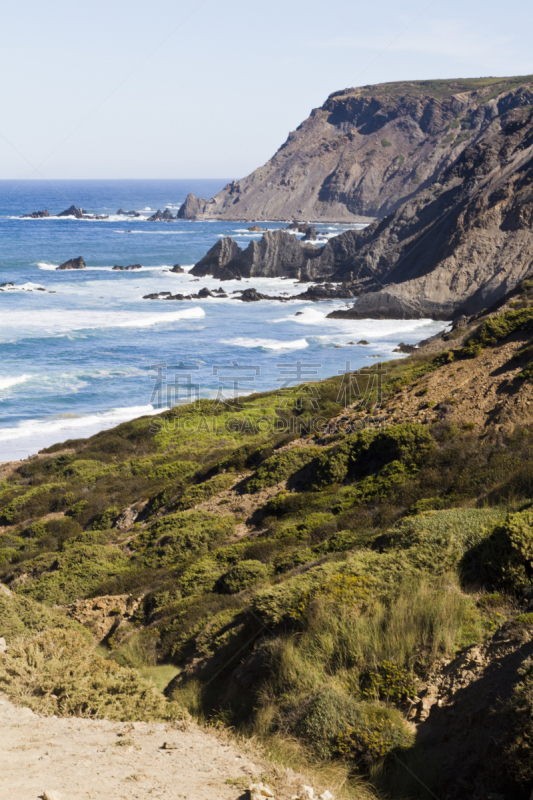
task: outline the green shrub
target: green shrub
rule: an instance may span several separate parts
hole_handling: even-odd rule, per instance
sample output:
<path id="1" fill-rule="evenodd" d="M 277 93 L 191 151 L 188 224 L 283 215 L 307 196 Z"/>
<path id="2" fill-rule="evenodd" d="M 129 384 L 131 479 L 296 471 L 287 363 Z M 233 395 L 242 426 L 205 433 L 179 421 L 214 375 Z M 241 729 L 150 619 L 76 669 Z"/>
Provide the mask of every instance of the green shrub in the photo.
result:
<path id="1" fill-rule="evenodd" d="M 16 638 L 47 630 L 53 628 L 61 628 L 79 630 L 83 631 L 80 625 L 62 614 L 47 607 L 27 597 L 16 594 L 12 597 L 0 593 L 0 637 L 5 638 L 8 645 Z M 92 641 L 92 637 L 88 632 L 84 632 L 88 641 Z"/>
<path id="2" fill-rule="evenodd" d="M 248 493 L 256 492 L 263 488 L 272 486 L 292 476 L 313 460 L 320 452 L 320 448 L 314 447 L 294 447 L 294 448 L 268 458 L 246 482 L 245 488 Z"/>
<path id="3" fill-rule="evenodd" d="M 129 564 L 128 559 L 116 548 L 97 545 L 73 544 L 60 554 L 51 566 L 52 570 L 31 581 L 24 583 L 20 588 L 21 593 L 51 605 L 65 605 L 79 598 L 88 597 L 94 588 L 104 580 L 127 569 Z M 35 559 L 35 567 L 39 569 L 39 559 Z M 43 564 L 46 569 L 48 565 L 47 559 Z"/>
<path id="4" fill-rule="evenodd" d="M 137 553 L 137 558 L 143 565 L 157 568 L 162 566 L 173 565 L 190 558 L 204 555 L 217 543 L 233 534 L 233 519 L 229 517 L 221 517 L 202 512 L 187 511 L 169 515 L 154 523 L 134 539 L 130 545 Z"/>
<path id="5" fill-rule="evenodd" d="M 530 587 L 533 579 L 533 511 L 527 510 L 510 514 L 503 524 L 497 526 L 489 536 L 473 547 L 465 554 L 462 565 L 464 577 L 468 580 L 486 583 L 493 587 L 519 594 Z"/>
<path id="6" fill-rule="evenodd" d="M 401 715 L 397 710 L 376 704 L 361 704 L 358 719 L 354 725 L 349 727 L 338 736 L 337 745 L 340 753 L 354 760 L 356 764 L 363 767 L 382 759 L 394 750 L 408 748 L 414 743 L 414 735 L 407 727 Z"/>
<path id="7" fill-rule="evenodd" d="M 92 523 L 92 530 L 105 530 L 111 528 L 118 517 L 120 513 L 120 509 L 115 506 L 110 506 L 103 512 L 96 516 Z"/>
<path id="8" fill-rule="evenodd" d="M 187 716 L 176 704 L 169 703 L 151 682 L 144 680 L 136 670 L 125 668 L 96 654 L 83 635 L 75 631 L 49 630 L 12 645 L 0 660 L 0 688 L 14 701 L 44 715 L 75 716 L 124 721 L 129 720 L 170 720 Z"/>
<path id="9" fill-rule="evenodd" d="M 269 570 L 267 566 L 261 562 L 256 560 L 245 560 L 238 564 L 220 578 L 219 585 L 219 592 L 230 594 L 235 594 L 266 580 L 269 576 Z"/>
<path id="10" fill-rule="evenodd" d="M 149 472 L 148 478 L 153 481 L 167 482 L 170 481 L 182 482 L 191 476 L 197 469 L 197 465 L 191 461 L 175 461 L 175 462 L 163 465 L 156 468 Z"/>
<path id="11" fill-rule="evenodd" d="M 384 660 L 376 670 L 372 670 L 363 674 L 361 684 L 362 695 L 367 699 L 383 700 L 399 704 L 417 696 L 415 677 L 413 673 L 406 669 L 398 666 L 392 662 Z"/>
<path id="12" fill-rule="evenodd" d="M 381 139 L 381 144 L 384 148 L 392 146 L 392 144 L 388 139 L 384 138 Z"/>
<path id="13" fill-rule="evenodd" d="M 298 723 L 296 731 L 302 738 L 306 739 L 321 758 L 330 758 L 339 752 L 338 741 L 338 736 L 352 725 L 356 724 L 359 718 L 361 704 L 352 697 L 332 689 L 328 688 L 311 699 L 302 718 Z"/>
<path id="14" fill-rule="evenodd" d="M 231 473 L 217 475 L 202 483 L 190 487 L 172 506 L 172 510 L 186 510 L 202 503 L 231 486 L 235 479 Z"/>

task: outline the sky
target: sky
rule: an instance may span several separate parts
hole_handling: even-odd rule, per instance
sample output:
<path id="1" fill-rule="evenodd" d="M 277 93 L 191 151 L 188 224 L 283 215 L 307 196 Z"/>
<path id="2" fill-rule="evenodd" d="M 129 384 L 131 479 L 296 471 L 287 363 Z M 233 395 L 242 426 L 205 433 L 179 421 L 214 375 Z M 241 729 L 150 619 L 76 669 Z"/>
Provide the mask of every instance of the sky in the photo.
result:
<path id="1" fill-rule="evenodd" d="M 333 92 L 344 88 L 398 80 L 521 75 L 533 74 L 531 39 L 533 4 L 528 0 L 448 0 L 445 4 L 436 0 L 378 0 L 362 3 L 352 0 L 179 0 L 149 3 L 144 0 L 93 0 L 89 3 L 73 3 L 69 0 L 22 0 L 3 5 L 0 27 L 0 179 L 241 178 L 265 162 L 301 122 Z"/>

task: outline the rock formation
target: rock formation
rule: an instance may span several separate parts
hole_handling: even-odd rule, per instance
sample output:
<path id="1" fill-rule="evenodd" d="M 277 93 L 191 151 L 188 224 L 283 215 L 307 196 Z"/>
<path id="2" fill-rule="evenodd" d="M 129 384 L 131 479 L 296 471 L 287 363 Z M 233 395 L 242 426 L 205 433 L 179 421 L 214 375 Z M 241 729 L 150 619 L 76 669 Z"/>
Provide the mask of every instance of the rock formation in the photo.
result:
<path id="1" fill-rule="evenodd" d="M 159 209 L 150 217 L 146 220 L 150 222 L 159 221 L 165 221 L 174 220 L 178 218 L 167 208 L 163 212 Z"/>
<path id="2" fill-rule="evenodd" d="M 454 163 L 464 149 L 500 127 L 501 117 L 512 109 L 533 104 L 533 80 L 529 77 L 403 82 L 347 89 L 334 93 L 297 128 L 268 162 L 245 178 L 233 181 L 206 203 L 190 195 L 178 213 L 179 218 L 220 218 L 230 220 L 279 220 L 303 218 L 319 221 L 368 221 L 385 216 L 429 184 L 445 169 Z"/>
<path id="3" fill-rule="evenodd" d="M 44 218 L 48 218 L 51 216 L 48 210 L 44 210 L 35 212 L 28 214 L 21 215 L 20 218 L 29 218 L 33 219 Z"/>
<path id="4" fill-rule="evenodd" d="M 134 211 L 135 210 L 128 211 L 124 211 L 121 207 L 116 213 L 117 216 L 139 217 L 141 216 L 140 212 Z"/>
<path id="5" fill-rule="evenodd" d="M 184 273 L 185 271 L 181 266 L 180 264 L 175 264 L 169 271 L 173 273 Z"/>
<path id="6" fill-rule="evenodd" d="M 206 202 L 202 197 L 202 199 L 196 198 L 194 194 L 189 193 L 185 201 L 178 210 L 176 218 L 183 219 L 193 220 L 199 217 Z"/>
<path id="7" fill-rule="evenodd" d="M 79 219 L 83 217 L 86 212 L 82 208 L 78 208 L 77 206 L 73 204 L 67 209 L 54 216 L 61 217 L 65 217 L 70 216 L 75 217 Z"/>
<path id="8" fill-rule="evenodd" d="M 82 256 L 71 259 L 63 263 L 55 269 L 57 270 L 76 270 L 85 269 L 86 265 L 84 260 Z"/>
<path id="9" fill-rule="evenodd" d="M 323 259 L 331 256 L 346 245 L 348 255 L 332 276 L 334 280 L 356 279 L 360 288 L 371 290 L 358 297 L 352 310 L 331 315 L 355 318 L 418 318 L 451 319 L 457 316 L 477 313 L 504 296 L 533 271 L 533 114 L 529 111 L 514 111 L 503 122 L 503 129 L 465 151 L 457 163 L 434 184 L 406 203 L 388 218 L 354 234 L 341 234 L 324 247 Z"/>
<path id="10" fill-rule="evenodd" d="M 223 239 L 216 243 L 203 259 L 194 266 L 190 273 L 196 276 L 212 275 L 222 280 L 255 277 L 288 277 L 307 280 L 313 280 L 322 274 L 320 264 L 321 247 L 310 244 L 303 244 L 294 236 L 282 230 L 266 231 L 260 241 L 252 241 L 244 251 L 230 238 Z"/>
<path id="11" fill-rule="evenodd" d="M 130 271 L 135 270 L 142 269 L 142 265 L 138 264 L 134 264 L 134 265 L 123 266 L 119 265 L 114 265 L 112 269 L 112 270 L 119 271 Z"/>

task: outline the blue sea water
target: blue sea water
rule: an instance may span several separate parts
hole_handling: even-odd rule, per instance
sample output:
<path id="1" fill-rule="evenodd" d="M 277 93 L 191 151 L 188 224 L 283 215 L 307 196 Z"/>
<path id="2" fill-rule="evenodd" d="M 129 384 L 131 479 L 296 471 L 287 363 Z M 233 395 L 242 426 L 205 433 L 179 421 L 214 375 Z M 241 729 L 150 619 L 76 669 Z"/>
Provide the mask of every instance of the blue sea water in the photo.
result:
<path id="1" fill-rule="evenodd" d="M 208 198 L 222 188 L 226 181 L 162 180 L 96 181 L 0 181 L 0 284 L 12 282 L 16 288 L 0 290 L 0 462 L 24 457 L 56 442 L 86 436 L 166 405 L 166 386 L 187 373 L 202 397 L 229 397 L 235 389 L 243 393 L 277 388 L 294 376 L 294 382 L 325 377 L 395 357 L 392 352 L 399 342 L 416 342 L 444 327 L 430 320 L 402 321 L 350 321 L 326 319 L 328 312 L 347 305 L 339 300 L 314 303 L 265 301 L 249 304 L 231 298 L 231 292 L 253 286 L 265 294 L 297 293 L 305 289 L 288 280 L 262 279 L 221 283 L 210 278 L 195 281 L 189 274 L 170 274 L 167 269 L 176 263 L 191 268 L 221 236 L 233 236 L 243 247 L 259 236 L 246 230 L 254 222 L 184 221 L 149 223 L 145 219 L 158 209 L 170 208 L 175 213 L 189 192 Z M 163 291 L 190 294 L 207 285 L 211 290 L 222 285 L 231 299 L 211 299 L 177 302 L 144 300 L 142 295 Z M 54 215 L 74 204 L 91 213 L 111 215 L 108 220 L 20 219 L 19 215 L 47 208 Z M 55 271 L 60 262 L 82 255 L 88 265 L 84 271 Z M 142 264 L 144 269 L 132 272 L 111 271 L 114 264 Z M 116 217 L 118 208 L 141 211 L 143 218 Z M 347 226 L 320 225 L 329 237 Z M 348 344 L 362 339 L 369 340 L 370 346 Z M 178 393 L 178 401 L 187 399 L 187 392 Z M 268 223 L 269 228 L 283 227 L 280 223 Z"/>

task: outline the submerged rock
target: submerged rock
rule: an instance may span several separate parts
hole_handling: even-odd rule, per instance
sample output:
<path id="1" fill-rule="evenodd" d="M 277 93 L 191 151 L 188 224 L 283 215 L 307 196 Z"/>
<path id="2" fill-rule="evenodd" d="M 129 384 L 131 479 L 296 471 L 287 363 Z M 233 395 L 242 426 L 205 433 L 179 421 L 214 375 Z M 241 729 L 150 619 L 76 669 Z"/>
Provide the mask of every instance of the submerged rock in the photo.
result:
<path id="1" fill-rule="evenodd" d="M 168 221 L 177 219 L 177 217 L 173 215 L 171 211 L 167 207 L 163 212 L 159 209 L 150 217 L 146 220 L 150 222 L 157 221 Z"/>
<path id="2" fill-rule="evenodd" d="M 181 264 L 175 264 L 169 271 L 173 273 L 183 273 L 186 271 L 179 265 Z"/>
<path id="3" fill-rule="evenodd" d="M 142 265 L 138 264 L 134 264 L 134 265 L 123 266 L 119 265 L 114 265 L 112 269 L 118 271 L 128 271 L 142 269 Z"/>

